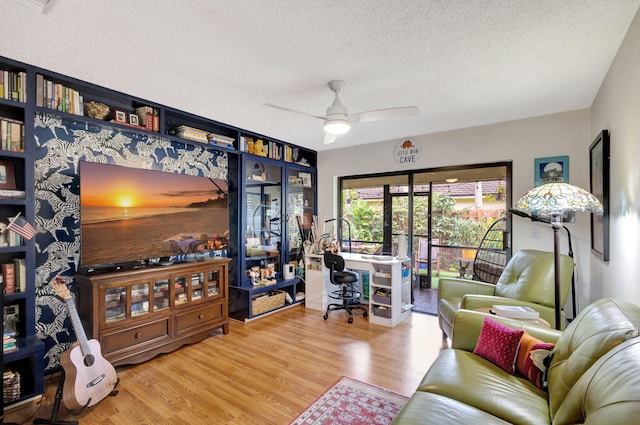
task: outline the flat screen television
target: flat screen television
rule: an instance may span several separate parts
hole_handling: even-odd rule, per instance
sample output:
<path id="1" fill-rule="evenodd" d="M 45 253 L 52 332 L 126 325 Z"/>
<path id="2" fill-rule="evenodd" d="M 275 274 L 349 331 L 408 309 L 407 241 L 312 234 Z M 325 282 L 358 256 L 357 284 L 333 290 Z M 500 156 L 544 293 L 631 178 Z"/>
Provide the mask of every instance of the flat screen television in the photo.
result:
<path id="1" fill-rule="evenodd" d="M 225 180 L 91 162 L 80 160 L 79 169 L 81 245 L 80 250 L 80 271 L 87 273 L 100 270 L 116 269 L 145 262 L 162 263 L 189 254 L 196 256 L 219 256 L 228 246 L 229 213 L 228 204 L 228 186 Z"/>

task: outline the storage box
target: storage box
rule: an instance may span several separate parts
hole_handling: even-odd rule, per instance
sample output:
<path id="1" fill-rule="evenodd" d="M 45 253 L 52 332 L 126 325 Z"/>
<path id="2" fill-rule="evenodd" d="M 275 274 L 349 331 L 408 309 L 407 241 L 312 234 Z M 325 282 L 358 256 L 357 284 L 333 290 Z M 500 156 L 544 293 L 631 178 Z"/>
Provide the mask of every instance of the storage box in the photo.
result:
<path id="1" fill-rule="evenodd" d="M 389 273 L 375 272 L 373 276 L 373 282 L 380 285 L 391 286 L 391 274 Z"/>
<path id="2" fill-rule="evenodd" d="M 390 291 L 382 289 L 376 289 L 376 290 L 373 294 L 373 298 L 374 302 L 380 303 L 382 304 L 391 305 L 391 296 Z"/>
<path id="3" fill-rule="evenodd" d="M 374 305 L 373 306 L 373 313 L 375 316 L 387 318 L 391 318 L 391 309 L 390 307 L 386 308 L 386 309 L 380 306 Z"/>
<path id="4" fill-rule="evenodd" d="M 254 316 L 284 306 L 285 302 L 285 291 L 281 290 L 272 290 L 267 292 L 255 295 L 252 298 L 252 313 Z"/>

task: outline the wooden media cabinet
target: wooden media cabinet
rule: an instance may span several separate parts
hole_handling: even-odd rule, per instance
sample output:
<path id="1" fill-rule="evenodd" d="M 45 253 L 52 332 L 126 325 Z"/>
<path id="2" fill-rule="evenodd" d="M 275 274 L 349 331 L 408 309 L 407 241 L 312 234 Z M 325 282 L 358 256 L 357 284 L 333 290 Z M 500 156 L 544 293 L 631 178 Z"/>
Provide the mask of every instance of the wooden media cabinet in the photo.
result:
<path id="1" fill-rule="evenodd" d="M 160 267 L 152 267 L 90 275 L 79 274 L 75 275 L 78 312 L 88 336 L 100 342 L 103 356 L 115 366 L 143 362 L 161 353 L 167 353 L 187 344 L 196 343 L 220 328 L 226 335 L 229 331 L 228 304 L 228 258 L 202 262 L 179 264 Z"/>

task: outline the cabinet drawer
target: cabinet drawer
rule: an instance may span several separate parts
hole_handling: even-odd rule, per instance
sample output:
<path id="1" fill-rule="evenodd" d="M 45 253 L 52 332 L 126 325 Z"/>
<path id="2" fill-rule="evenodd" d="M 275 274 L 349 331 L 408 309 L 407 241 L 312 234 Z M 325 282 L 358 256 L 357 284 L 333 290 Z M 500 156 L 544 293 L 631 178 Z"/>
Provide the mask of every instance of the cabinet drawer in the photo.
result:
<path id="1" fill-rule="evenodd" d="M 218 302 L 213 304 L 208 305 L 195 309 L 178 313 L 176 315 L 176 332 L 179 333 L 189 328 L 194 327 L 200 324 L 222 318 L 223 316 L 222 303 Z"/>
<path id="2" fill-rule="evenodd" d="M 103 353 L 111 353 L 122 349 L 127 348 L 150 341 L 170 336 L 170 322 L 168 316 L 157 321 L 115 332 L 102 334 L 101 342 Z"/>

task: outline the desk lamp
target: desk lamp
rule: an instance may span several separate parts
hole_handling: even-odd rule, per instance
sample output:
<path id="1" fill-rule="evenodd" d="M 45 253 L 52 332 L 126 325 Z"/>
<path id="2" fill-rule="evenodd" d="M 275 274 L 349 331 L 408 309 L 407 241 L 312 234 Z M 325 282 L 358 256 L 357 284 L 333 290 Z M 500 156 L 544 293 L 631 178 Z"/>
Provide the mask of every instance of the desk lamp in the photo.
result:
<path id="1" fill-rule="evenodd" d="M 598 199 L 590 193 L 582 189 L 567 183 L 557 182 L 549 182 L 534 188 L 521 197 L 515 205 L 515 210 L 542 217 L 549 217 L 554 237 L 554 257 L 555 321 L 556 329 L 560 329 L 561 314 L 560 295 L 560 259 L 558 230 L 562 227 L 561 217 L 565 211 L 577 211 L 593 213 L 603 213 L 603 206 Z"/>

